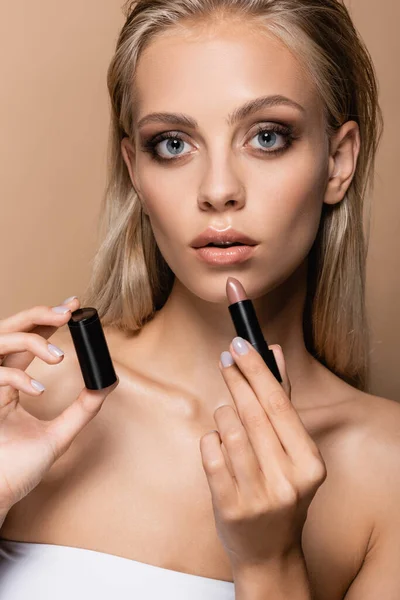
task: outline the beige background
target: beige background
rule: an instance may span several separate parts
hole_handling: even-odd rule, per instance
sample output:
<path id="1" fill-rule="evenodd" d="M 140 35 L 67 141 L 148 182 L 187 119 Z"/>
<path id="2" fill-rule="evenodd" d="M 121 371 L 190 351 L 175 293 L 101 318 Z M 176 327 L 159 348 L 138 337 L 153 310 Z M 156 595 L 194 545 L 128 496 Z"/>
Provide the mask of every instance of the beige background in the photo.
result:
<path id="1" fill-rule="evenodd" d="M 121 9 L 123 1 L 75 0 L 64 2 L 57 0 L 21 1 L 0 0 L 0 131 L 0 209 L 0 319 L 36 304 L 56 305 L 69 295 L 80 295 L 89 279 L 89 262 L 95 250 L 96 238 L 95 224 L 105 181 L 106 147 L 108 127 L 108 100 L 106 86 L 106 72 L 120 28 L 125 21 Z M 396 166 L 398 171 L 398 145 L 400 126 L 400 84 L 398 24 L 400 20 L 400 4 L 395 0 L 346 0 L 354 22 L 365 41 L 373 59 L 378 76 L 385 127 L 377 162 L 368 265 L 367 300 L 372 330 L 371 377 L 371 393 L 400 401 L 399 339 L 400 335 L 399 298 L 400 210 Z"/>

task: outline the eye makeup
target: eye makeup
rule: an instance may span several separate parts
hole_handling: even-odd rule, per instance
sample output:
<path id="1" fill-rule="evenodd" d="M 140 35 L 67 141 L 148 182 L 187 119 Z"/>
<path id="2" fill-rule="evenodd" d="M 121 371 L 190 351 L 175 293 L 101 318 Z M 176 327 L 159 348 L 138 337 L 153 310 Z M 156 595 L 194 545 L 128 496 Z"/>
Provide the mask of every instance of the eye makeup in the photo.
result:
<path id="1" fill-rule="evenodd" d="M 295 135 L 293 126 L 274 123 L 267 125 L 259 124 L 256 131 L 251 138 L 252 139 L 262 136 L 267 136 L 267 138 L 281 136 L 284 140 L 284 145 L 271 150 L 266 149 L 251 147 L 253 151 L 262 156 L 269 155 L 278 156 L 290 148 L 293 143 L 299 136 Z M 155 148 L 162 142 L 166 140 L 172 140 L 189 143 L 182 136 L 181 132 L 169 131 L 158 134 L 142 142 L 141 146 L 143 152 L 149 153 L 154 160 L 161 163 L 165 163 L 171 161 L 175 162 L 189 155 L 189 153 L 173 156 L 169 158 L 162 157 Z M 271 140 L 268 138 L 267 143 Z"/>

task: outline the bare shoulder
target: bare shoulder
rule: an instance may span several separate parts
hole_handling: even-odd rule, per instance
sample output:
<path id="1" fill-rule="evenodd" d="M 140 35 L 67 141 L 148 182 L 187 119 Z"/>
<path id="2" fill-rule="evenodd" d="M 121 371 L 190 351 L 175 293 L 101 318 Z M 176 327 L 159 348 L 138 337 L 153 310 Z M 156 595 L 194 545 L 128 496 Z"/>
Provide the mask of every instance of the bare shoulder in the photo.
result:
<path id="1" fill-rule="evenodd" d="M 399 484 L 400 454 L 400 403 L 394 400 L 383 397 L 366 394 L 362 394 L 359 401 L 363 409 L 364 418 L 362 422 L 361 436 L 362 448 L 369 465 L 369 475 L 383 482 L 388 478 L 393 477 L 395 486 Z"/>
<path id="2" fill-rule="evenodd" d="M 339 405 L 338 413 L 344 425 L 342 432 L 341 440 L 346 457 L 346 461 L 350 466 L 355 460 L 360 466 L 360 462 L 365 465 L 365 478 L 369 479 L 373 476 L 384 476 L 396 465 L 400 466 L 400 402 L 353 389 L 353 392 L 347 401 Z"/>
<path id="3" fill-rule="evenodd" d="M 371 460 L 375 455 L 378 459 L 382 452 L 390 452 L 398 449 L 400 442 L 400 402 L 391 399 L 362 392 L 357 390 L 353 402 L 353 408 L 351 412 L 351 418 L 354 422 L 353 425 L 357 425 L 357 430 L 359 437 L 359 442 L 363 444 L 363 451 Z M 393 458 L 397 459 L 397 455 Z"/>
<path id="4" fill-rule="evenodd" d="M 330 598 L 341 597 L 361 569 L 377 540 L 377 532 L 383 532 L 385 527 L 381 520 L 388 506 L 387 496 L 391 496 L 391 510 L 396 509 L 397 515 L 400 498 L 399 470 L 400 466 L 400 405 L 395 401 L 360 391 L 328 374 L 329 387 L 325 387 L 324 398 L 330 394 L 328 401 L 321 403 L 315 411 L 311 409 L 304 414 L 304 424 L 318 445 L 327 468 L 327 478 L 318 491 L 310 507 L 303 535 L 303 546 L 310 570 L 313 574 L 315 588 L 331 592 Z"/>
<path id="5" fill-rule="evenodd" d="M 400 562 L 400 520 L 398 507 L 400 502 L 400 404 L 396 401 L 386 398 L 358 392 L 351 417 L 357 420 L 357 426 L 353 425 L 352 430 L 358 432 L 354 439 L 356 443 L 351 446 L 348 455 L 349 474 L 353 473 L 357 489 L 357 511 L 352 511 L 355 519 L 360 512 L 368 518 L 369 536 L 362 553 L 362 560 L 358 570 L 346 594 L 346 598 L 353 600 L 361 598 L 371 600 L 379 597 L 398 598 L 400 579 L 398 566 Z M 346 502 L 347 498 L 344 494 L 341 499 Z"/>
<path id="6" fill-rule="evenodd" d="M 324 505 L 335 506 L 335 510 L 342 511 L 346 505 L 353 516 L 348 515 L 352 520 L 360 518 L 360 527 L 363 531 L 362 537 L 365 555 L 366 545 L 377 522 L 377 518 L 382 514 L 382 506 L 388 506 L 387 495 L 395 496 L 400 503 L 400 402 L 364 392 L 340 381 L 329 374 L 328 382 L 332 391 L 329 401 L 321 404 L 314 410 L 307 411 L 303 419 L 304 424 L 319 448 L 327 468 L 328 476 L 319 492 L 321 511 Z"/>
<path id="7" fill-rule="evenodd" d="M 347 449 L 346 461 L 349 469 L 354 471 L 357 483 L 358 491 L 364 499 L 365 508 L 369 510 L 371 522 L 375 531 L 379 530 L 382 517 L 389 514 L 391 510 L 398 512 L 398 507 L 400 500 L 400 403 L 391 399 L 357 391 L 352 404 L 352 408 L 349 412 L 352 433 L 351 444 Z M 372 534 L 369 547 L 374 540 Z"/>

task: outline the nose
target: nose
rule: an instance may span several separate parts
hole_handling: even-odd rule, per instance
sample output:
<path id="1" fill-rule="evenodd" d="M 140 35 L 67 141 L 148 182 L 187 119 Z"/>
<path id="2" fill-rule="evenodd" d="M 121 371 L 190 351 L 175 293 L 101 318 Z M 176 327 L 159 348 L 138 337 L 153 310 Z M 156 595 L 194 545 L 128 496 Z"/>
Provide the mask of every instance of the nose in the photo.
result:
<path id="1" fill-rule="evenodd" d="M 206 175 L 203 180 L 198 196 L 198 205 L 201 211 L 206 211 L 213 210 L 217 212 L 224 212 L 228 210 L 240 210 L 245 204 L 245 188 L 232 167 L 226 159 L 223 164 L 220 162 L 209 168 Z"/>

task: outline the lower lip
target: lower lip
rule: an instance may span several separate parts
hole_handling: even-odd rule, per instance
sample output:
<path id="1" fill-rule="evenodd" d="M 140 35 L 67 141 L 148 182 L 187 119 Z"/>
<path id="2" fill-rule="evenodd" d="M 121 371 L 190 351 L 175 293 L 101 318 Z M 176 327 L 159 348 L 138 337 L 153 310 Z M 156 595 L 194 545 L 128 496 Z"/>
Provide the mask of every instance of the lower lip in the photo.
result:
<path id="1" fill-rule="evenodd" d="M 254 252 L 256 246 L 242 245 L 244 246 L 234 246 L 229 248 L 205 247 L 195 249 L 196 253 L 201 260 L 210 264 L 221 265 L 227 265 L 237 263 L 241 263 L 249 259 Z"/>

